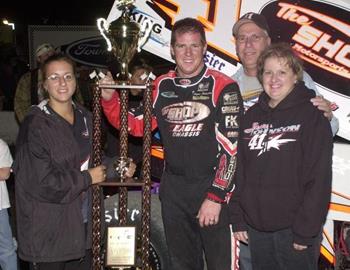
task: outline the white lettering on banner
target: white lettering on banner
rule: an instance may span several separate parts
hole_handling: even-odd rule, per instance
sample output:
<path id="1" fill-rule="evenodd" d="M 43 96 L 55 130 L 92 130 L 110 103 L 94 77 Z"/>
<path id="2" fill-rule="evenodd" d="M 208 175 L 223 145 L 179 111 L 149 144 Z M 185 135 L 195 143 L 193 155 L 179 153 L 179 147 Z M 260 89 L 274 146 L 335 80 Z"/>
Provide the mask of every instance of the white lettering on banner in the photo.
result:
<path id="1" fill-rule="evenodd" d="M 144 14 L 140 13 L 138 13 L 134 12 L 131 16 L 132 19 L 141 25 L 145 22 L 143 21 L 150 20 L 152 23 L 152 32 L 156 34 L 160 34 L 163 28 L 164 27 L 160 24 L 155 22 Z"/>
<path id="2" fill-rule="evenodd" d="M 309 57 L 311 59 L 315 60 L 323 65 L 324 65 L 324 69 L 328 70 L 329 69 L 336 70 L 343 73 L 348 72 L 344 67 L 345 66 L 340 66 L 326 59 L 325 58 L 314 53 L 309 49 L 305 49 L 302 45 L 298 44 L 294 44 L 293 47 L 293 49 L 304 55 Z"/>
<path id="3" fill-rule="evenodd" d="M 118 208 L 115 207 L 110 210 L 105 210 L 105 220 L 107 223 L 111 223 L 111 222 L 119 220 L 118 215 Z M 134 222 L 135 222 L 138 216 L 140 216 L 140 210 L 133 208 L 134 209 L 130 209 L 128 207 L 127 212 L 129 216 L 130 214 L 130 220 Z"/>
<path id="4" fill-rule="evenodd" d="M 204 57 L 204 62 L 205 62 L 207 66 L 217 70 L 222 71 L 223 67 L 225 67 L 226 64 L 225 63 L 221 58 L 217 57 L 215 56 L 217 55 L 210 53 L 212 52 L 207 51 Z"/>
<path id="5" fill-rule="evenodd" d="M 350 135 L 348 111 L 350 101 L 347 87 L 331 82 L 324 78 L 335 78 L 330 73 L 334 74 L 340 77 L 340 81 L 350 79 L 350 46 L 349 42 L 350 32 L 350 25 L 348 20 L 342 14 L 349 14 L 350 8 L 350 1 L 343 1 L 319 0 L 323 5 L 311 5 L 307 7 L 297 1 L 288 2 L 278 1 L 277 5 L 280 7 L 277 11 L 276 16 L 288 23 L 284 27 L 288 28 L 290 23 L 297 30 L 291 34 L 293 48 L 304 61 L 309 63 L 317 68 L 324 70 L 326 77 L 321 72 L 316 69 L 317 75 L 312 74 L 314 79 L 317 84 L 317 91 L 327 99 L 336 104 L 338 109 L 333 113 L 339 119 L 339 130 L 337 135 L 350 141 Z M 342 10 L 338 17 L 337 9 Z M 326 5 L 329 5 L 329 10 Z"/>
<path id="6" fill-rule="evenodd" d="M 340 39 L 332 40 L 332 35 L 312 26 L 312 24 L 315 22 L 308 17 L 310 16 L 338 30 L 344 34 L 350 37 L 349 29 L 349 25 L 338 20 L 315 11 L 305 8 L 286 3 L 279 3 L 280 9 L 277 14 L 277 16 L 283 19 L 297 24 L 301 26 L 297 32 L 292 38 L 294 40 L 300 44 L 294 47 L 297 51 L 301 52 L 301 57 L 305 60 L 336 74 L 350 79 L 350 70 L 349 72 L 350 64 L 350 45 L 345 43 L 345 41 Z M 321 51 L 326 51 L 323 57 L 318 55 Z M 302 45 L 310 48 L 313 52 L 304 49 Z M 335 63 L 330 60 L 334 59 Z M 325 59 L 326 56 L 329 60 Z M 306 14 L 300 14 L 301 12 Z"/>
<path id="7" fill-rule="evenodd" d="M 141 22 L 147 19 L 153 22 L 153 26 L 151 36 L 142 48 L 169 61 L 173 61 L 170 52 L 170 41 L 171 33 L 170 29 L 164 26 L 174 25 L 175 21 L 188 17 L 192 17 L 197 19 L 202 22 L 206 29 L 206 36 L 208 45 L 208 50 L 205 56 L 205 61 L 209 67 L 220 71 L 230 76 L 233 74 L 237 67 L 233 63 L 239 59 L 235 54 L 235 48 L 232 37 L 232 27 L 234 23 L 239 17 L 239 9 L 241 4 L 241 0 L 228 0 L 222 1 L 200 0 L 196 1 L 180 0 L 138 0 L 135 4 L 136 8 L 133 10 L 132 19 L 138 22 Z M 115 1 L 107 19 L 109 24 L 121 15 L 121 11 L 117 9 L 117 5 L 118 0 Z M 214 50 L 220 52 L 220 56 L 215 55 Z"/>

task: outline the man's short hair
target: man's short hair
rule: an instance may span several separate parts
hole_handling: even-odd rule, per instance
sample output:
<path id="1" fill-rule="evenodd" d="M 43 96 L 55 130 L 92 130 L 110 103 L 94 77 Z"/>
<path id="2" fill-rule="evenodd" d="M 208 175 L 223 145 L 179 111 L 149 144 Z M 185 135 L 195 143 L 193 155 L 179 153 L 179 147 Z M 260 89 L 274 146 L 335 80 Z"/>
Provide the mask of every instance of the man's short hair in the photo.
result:
<path id="1" fill-rule="evenodd" d="M 35 54 L 37 58 L 46 53 L 50 51 L 54 51 L 55 49 L 53 45 L 48 43 L 44 43 L 40 45 L 36 48 Z"/>
<path id="2" fill-rule="evenodd" d="M 203 45 L 206 44 L 206 39 L 204 27 L 202 23 L 197 20 L 193 18 L 188 17 L 180 20 L 175 23 L 172 29 L 171 36 L 171 46 L 174 46 L 176 41 L 176 34 L 181 34 L 191 32 L 200 34 Z"/>
<path id="3" fill-rule="evenodd" d="M 247 23 L 253 23 L 266 32 L 269 37 L 270 33 L 270 30 L 268 24 L 264 15 L 256 13 L 250 12 L 242 16 L 234 25 L 232 31 L 233 36 L 236 37 L 241 26 Z"/>

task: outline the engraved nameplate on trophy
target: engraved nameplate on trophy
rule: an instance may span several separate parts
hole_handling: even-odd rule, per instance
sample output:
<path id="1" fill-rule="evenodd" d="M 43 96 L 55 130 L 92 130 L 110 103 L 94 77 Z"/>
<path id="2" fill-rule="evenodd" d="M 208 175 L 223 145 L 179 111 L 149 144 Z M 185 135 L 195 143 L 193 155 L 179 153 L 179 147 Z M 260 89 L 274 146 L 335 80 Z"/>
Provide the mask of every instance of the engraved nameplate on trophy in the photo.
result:
<path id="1" fill-rule="evenodd" d="M 119 227 L 109 227 L 107 234 L 107 242 L 106 267 L 114 266 L 121 267 L 134 266 L 136 261 L 136 227 L 123 226 Z"/>

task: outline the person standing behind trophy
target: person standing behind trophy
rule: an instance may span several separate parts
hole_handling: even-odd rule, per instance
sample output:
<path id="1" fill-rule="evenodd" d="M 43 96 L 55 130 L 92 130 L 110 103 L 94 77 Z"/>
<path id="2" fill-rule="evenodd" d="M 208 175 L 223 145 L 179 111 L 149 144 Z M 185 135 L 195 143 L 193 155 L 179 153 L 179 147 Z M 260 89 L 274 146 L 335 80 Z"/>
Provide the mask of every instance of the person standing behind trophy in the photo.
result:
<path id="1" fill-rule="evenodd" d="M 21 123 L 28 112 L 30 108 L 30 106 L 39 104 L 43 100 L 47 97 L 43 85 L 44 80 L 40 70 L 41 65 L 45 62 L 46 59 L 56 53 L 54 46 L 48 43 L 43 43 L 36 48 L 35 55 L 38 67 L 31 70 L 22 75 L 17 85 L 14 102 L 14 109 L 17 120 Z M 78 88 L 74 96 L 75 96 L 76 101 L 82 105 L 84 104 L 82 96 Z"/>
<path id="2" fill-rule="evenodd" d="M 176 22 L 173 27 L 171 37 L 171 53 L 177 65 L 176 70 L 156 78 L 153 96 L 153 111 L 154 115 L 152 122 L 154 128 L 158 125 L 164 147 L 166 166 L 161 180 L 160 191 L 160 196 L 162 208 L 162 215 L 171 265 L 170 270 L 186 269 L 203 270 L 204 266 L 203 257 L 204 252 L 208 270 L 225 270 L 231 268 L 231 233 L 229 228 L 227 203 L 233 184 L 236 160 L 236 147 L 240 118 L 243 113 L 243 105 L 238 86 L 233 80 L 221 73 L 207 68 L 204 63 L 204 57 L 207 47 L 205 32 L 202 24 L 194 18 L 186 18 Z M 117 92 L 107 89 L 102 89 L 102 105 L 107 118 L 118 129 L 120 122 L 119 110 L 120 104 Z M 143 115 L 139 110 L 129 114 L 129 123 L 130 133 L 139 136 L 143 134 Z M 103 79 L 101 83 L 114 83 L 110 74 Z"/>
<path id="3" fill-rule="evenodd" d="M 42 65 L 43 87 L 49 98 L 44 100 L 38 105 L 32 106 L 21 124 L 16 145 L 16 156 L 14 164 L 17 224 L 18 234 L 18 254 L 21 259 L 29 262 L 31 270 L 68 270 L 84 270 L 91 269 L 91 222 L 91 186 L 106 180 L 106 167 L 102 165 L 92 168 L 92 122 L 91 115 L 86 109 L 72 101 L 72 97 L 76 90 L 76 75 L 74 62 L 65 55 L 53 54 Z"/>
<path id="4" fill-rule="evenodd" d="M 153 68 L 147 64 L 144 59 L 139 59 L 132 62 L 131 74 L 130 85 L 144 85 L 151 80 Z M 128 151 L 129 155 L 133 160 L 136 164 L 137 169 L 136 176 L 140 176 L 140 169 L 142 164 L 143 142 L 142 138 L 129 135 L 128 138 Z M 107 156 L 112 157 L 119 154 L 119 133 L 114 127 L 107 123 L 107 143 L 105 153 Z M 129 110 L 132 112 L 138 111 L 143 108 L 143 93 L 145 89 L 133 88 L 129 92 Z"/>

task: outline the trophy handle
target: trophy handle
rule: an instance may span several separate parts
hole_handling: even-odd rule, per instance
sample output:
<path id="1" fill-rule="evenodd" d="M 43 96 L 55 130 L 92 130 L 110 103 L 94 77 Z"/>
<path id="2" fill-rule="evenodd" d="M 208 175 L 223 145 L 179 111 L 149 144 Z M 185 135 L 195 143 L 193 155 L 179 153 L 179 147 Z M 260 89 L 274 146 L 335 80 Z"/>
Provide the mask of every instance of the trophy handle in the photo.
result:
<path id="1" fill-rule="evenodd" d="M 112 50 L 112 47 L 111 42 L 107 36 L 108 31 L 109 27 L 109 23 L 103 18 L 99 18 L 98 20 L 97 18 L 97 26 L 101 34 L 106 41 L 107 45 L 107 50 L 110 51 Z"/>
<path id="2" fill-rule="evenodd" d="M 145 19 L 147 20 L 144 20 L 141 26 L 140 33 L 140 38 L 138 42 L 138 44 L 137 51 L 140 52 L 143 45 L 145 44 L 149 37 L 152 30 L 153 26 L 154 23 L 152 21 Z"/>

